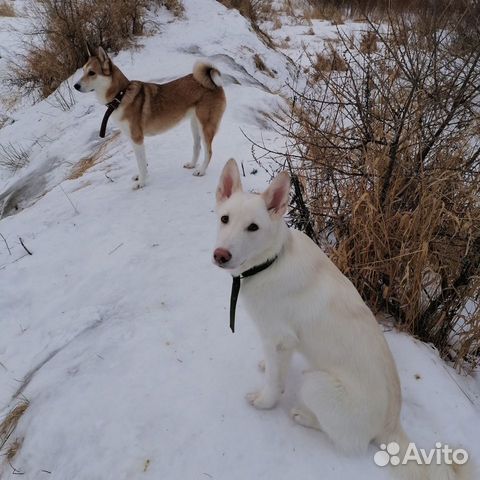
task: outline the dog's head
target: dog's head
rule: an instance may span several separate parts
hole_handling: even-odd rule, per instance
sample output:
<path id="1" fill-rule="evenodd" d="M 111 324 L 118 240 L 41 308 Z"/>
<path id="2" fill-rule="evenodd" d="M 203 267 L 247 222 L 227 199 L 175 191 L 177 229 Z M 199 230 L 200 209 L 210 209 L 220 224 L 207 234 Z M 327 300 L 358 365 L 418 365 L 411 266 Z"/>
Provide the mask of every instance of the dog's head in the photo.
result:
<path id="1" fill-rule="evenodd" d="M 113 67 L 112 62 L 102 47 L 99 47 L 96 55 L 90 55 L 87 62 L 83 67 L 83 76 L 75 83 L 74 88 L 80 92 L 105 91 L 109 88 L 112 80 L 112 71 Z"/>
<path id="2" fill-rule="evenodd" d="M 226 164 L 221 175 L 216 194 L 218 219 L 219 223 L 217 240 L 213 255 L 213 261 L 216 265 L 229 270 L 233 273 L 240 273 L 256 264 L 267 260 L 269 255 L 277 246 L 280 229 L 285 227 L 283 217 L 287 208 L 290 185 L 290 178 L 287 172 L 283 172 L 276 176 L 268 188 L 261 195 L 243 192 L 238 166 L 234 159 L 230 159 Z"/>

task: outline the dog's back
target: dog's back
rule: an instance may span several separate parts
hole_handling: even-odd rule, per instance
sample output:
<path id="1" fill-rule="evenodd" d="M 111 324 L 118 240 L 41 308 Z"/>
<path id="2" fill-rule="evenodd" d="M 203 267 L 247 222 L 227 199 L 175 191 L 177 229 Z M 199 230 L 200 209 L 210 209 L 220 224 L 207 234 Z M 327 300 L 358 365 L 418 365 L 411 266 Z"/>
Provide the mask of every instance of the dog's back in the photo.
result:
<path id="1" fill-rule="evenodd" d="M 122 101 L 124 108 L 123 116 L 133 119 L 133 124 L 140 126 L 144 135 L 155 135 L 173 127 L 184 118 L 190 112 L 196 115 L 201 124 L 214 135 L 218 127 L 226 105 L 225 93 L 220 83 L 220 74 L 216 68 L 204 63 L 200 63 L 195 66 L 193 73 L 163 84 L 159 84 L 136 81 L 131 81 Z M 215 84 L 214 79 L 220 84 Z"/>

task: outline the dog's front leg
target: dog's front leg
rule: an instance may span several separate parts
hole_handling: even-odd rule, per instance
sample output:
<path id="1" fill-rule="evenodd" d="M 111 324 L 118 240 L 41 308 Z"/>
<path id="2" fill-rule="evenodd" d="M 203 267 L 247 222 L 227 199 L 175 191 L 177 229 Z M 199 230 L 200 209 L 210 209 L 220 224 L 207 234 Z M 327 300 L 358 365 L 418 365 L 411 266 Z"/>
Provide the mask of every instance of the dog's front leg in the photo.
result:
<path id="1" fill-rule="evenodd" d="M 138 178 L 134 185 L 133 189 L 137 189 L 142 188 L 145 186 L 147 175 L 147 166 L 145 148 L 143 142 L 141 143 L 133 143 L 133 149 L 136 157 L 138 168 Z"/>
<path id="2" fill-rule="evenodd" d="M 284 390 L 285 386 L 285 381 L 293 351 L 292 347 L 282 342 L 274 343 L 269 343 L 264 344 L 265 356 L 265 386 L 258 392 L 249 393 L 246 397 L 250 404 L 260 409 L 266 409 L 273 408 L 278 401 L 281 394 Z"/>

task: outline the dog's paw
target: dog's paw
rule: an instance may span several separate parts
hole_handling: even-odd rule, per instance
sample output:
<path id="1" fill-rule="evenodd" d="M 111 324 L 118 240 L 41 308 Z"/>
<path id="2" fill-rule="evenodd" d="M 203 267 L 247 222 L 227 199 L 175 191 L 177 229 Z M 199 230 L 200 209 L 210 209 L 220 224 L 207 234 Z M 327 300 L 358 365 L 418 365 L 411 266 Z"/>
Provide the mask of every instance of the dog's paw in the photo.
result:
<path id="1" fill-rule="evenodd" d="M 144 187 L 145 185 L 145 183 L 143 182 L 136 181 L 133 186 L 132 189 L 134 190 L 138 190 Z"/>
<path id="2" fill-rule="evenodd" d="M 270 409 L 274 407 L 277 402 L 277 398 L 273 395 L 267 394 L 263 391 L 258 392 L 252 392 L 247 394 L 245 398 L 251 405 L 258 409 Z"/>
<path id="3" fill-rule="evenodd" d="M 260 360 L 258 364 L 258 368 L 261 372 L 265 372 L 266 367 L 265 364 L 265 360 Z"/>
<path id="4" fill-rule="evenodd" d="M 305 427 L 310 428 L 320 429 L 317 418 L 313 414 L 304 410 L 300 407 L 293 407 L 290 412 L 291 417 L 296 423 Z"/>
<path id="5" fill-rule="evenodd" d="M 194 169 L 193 175 L 196 176 L 203 176 L 205 175 L 205 171 L 204 171 L 200 169 L 196 169 L 195 171 Z"/>
<path id="6" fill-rule="evenodd" d="M 194 168 L 196 164 L 191 162 L 190 162 L 183 164 L 183 168 L 190 169 Z"/>
<path id="7" fill-rule="evenodd" d="M 138 181 L 139 179 L 139 175 L 137 174 L 138 175 L 134 175 L 130 178 L 134 181 Z"/>

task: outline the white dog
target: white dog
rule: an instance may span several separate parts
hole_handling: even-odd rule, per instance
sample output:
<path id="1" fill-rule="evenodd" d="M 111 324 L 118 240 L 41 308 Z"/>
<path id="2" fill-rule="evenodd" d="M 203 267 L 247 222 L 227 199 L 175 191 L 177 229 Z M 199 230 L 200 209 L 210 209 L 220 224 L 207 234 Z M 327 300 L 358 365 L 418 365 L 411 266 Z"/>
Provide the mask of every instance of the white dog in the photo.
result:
<path id="1" fill-rule="evenodd" d="M 217 211 L 220 222 L 217 243 L 213 255 L 215 263 L 230 272 L 238 285 L 232 296 L 231 321 L 233 325 L 235 303 L 240 281 L 243 300 L 259 331 L 265 353 L 265 385 L 260 391 L 248 394 L 247 399 L 255 408 L 266 409 L 274 407 L 283 391 L 287 370 L 294 350 L 304 355 L 312 369 L 304 373 L 299 405 L 291 411 L 293 420 L 304 426 L 322 430 L 337 447 L 348 453 L 365 452 L 370 442 L 378 444 L 399 443 L 402 453 L 406 451 L 409 441 L 400 424 L 401 394 L 399 378 L 394 360 L 378 323 L 353 285 L 309 238 L 301 232 L 288 228 L 283 219 L 287 208 L 290 185 L 289 174 L 281 172 L 261 195 L 243 192 L 236 160 L 230 159 L 224 167 L 217 190 Z M 397 477 L 410 480 L 447 480 L 471 478 L 466 469 L 457 465 L 421 466 L 411 462 L 393 469 Z"/>

